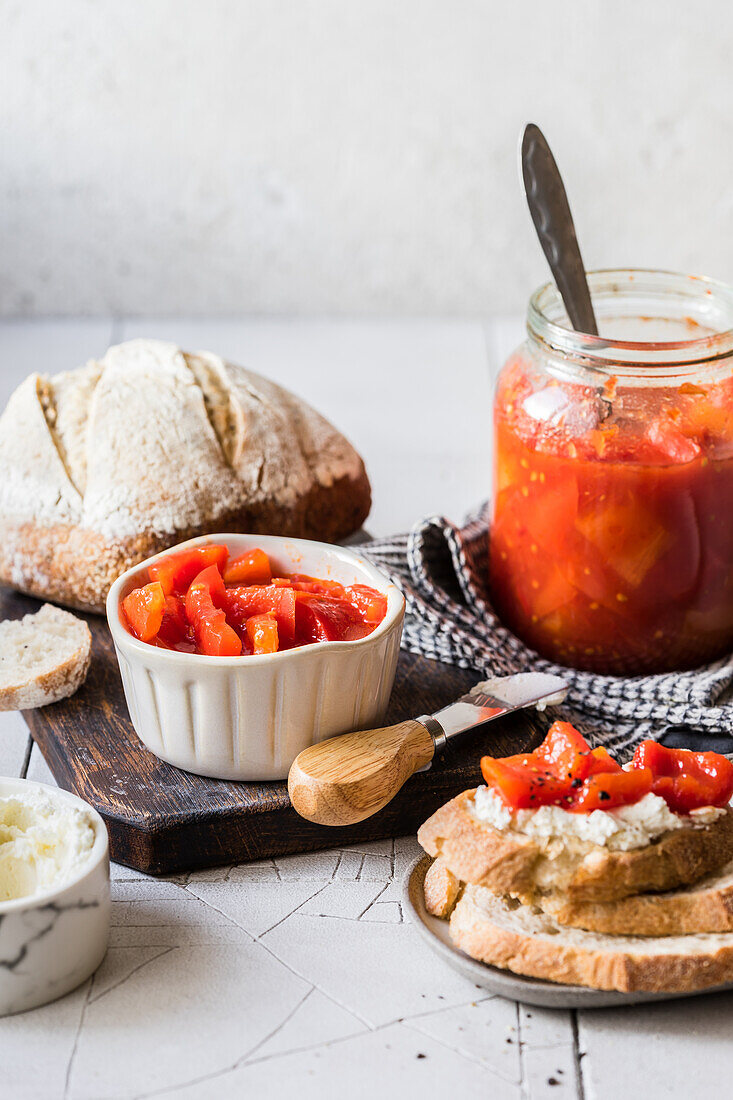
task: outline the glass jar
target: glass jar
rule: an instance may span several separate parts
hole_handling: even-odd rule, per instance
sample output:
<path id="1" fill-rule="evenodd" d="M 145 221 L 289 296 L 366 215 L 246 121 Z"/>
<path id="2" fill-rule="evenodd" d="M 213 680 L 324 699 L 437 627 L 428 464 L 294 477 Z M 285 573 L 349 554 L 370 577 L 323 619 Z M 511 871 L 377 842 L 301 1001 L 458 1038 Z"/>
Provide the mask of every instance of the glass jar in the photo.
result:
<path id="1" fill-rule="evenodd" d="M 640 269 L 591 272 L 589 281 L 600 337 L 573 332 L 555 286 L 549 283 L 532 296 L 528 307 L 527 340 L 509 359 L 498 380 L 495 402 L 495 473 L 489 561 L 492 596 L 497 613 L 512 631 L 538 652 L 562 664 L 607 673 L 629 675 L 695 667 L 733 650 L 733 289 L 708 279 Z"/>

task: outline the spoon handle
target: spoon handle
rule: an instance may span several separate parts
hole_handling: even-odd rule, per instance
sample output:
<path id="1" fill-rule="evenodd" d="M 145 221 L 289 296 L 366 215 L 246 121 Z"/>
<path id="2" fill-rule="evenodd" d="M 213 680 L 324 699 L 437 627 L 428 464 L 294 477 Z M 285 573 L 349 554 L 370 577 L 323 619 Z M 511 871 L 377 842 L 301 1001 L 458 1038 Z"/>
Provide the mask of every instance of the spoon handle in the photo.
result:
<path id="1" fill-rule="evenodd" d="M 541 130 L 531 122 L 525 128 L 521 150 L 522 171 L 527 201 L 540 242 L 563 300 L 571 323 L 577 332 L 599 335 L 584 268 L 566 192 L 552 152 Z"/>

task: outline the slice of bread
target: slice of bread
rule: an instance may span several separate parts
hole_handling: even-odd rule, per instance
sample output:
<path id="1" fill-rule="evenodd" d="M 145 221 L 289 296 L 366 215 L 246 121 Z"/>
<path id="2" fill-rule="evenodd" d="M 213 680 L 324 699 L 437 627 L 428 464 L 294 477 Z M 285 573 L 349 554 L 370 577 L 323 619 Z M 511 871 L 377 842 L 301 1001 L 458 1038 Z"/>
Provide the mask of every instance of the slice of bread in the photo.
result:
<path id="1" fill-rule="evenodd" d="M 49 604 L 44 604 L 36 614 L 29 614 L 18 620 L 7 620 L 0 622 L 0 710 L 25 710 L 47 705 L 73 694 L 85 680 L 89 666 L 91 650 L 91 634 L 87 625 L 74 615 Z"/>
<path id="2" fill-rule="evenodd" d="M 542 894 L 565 893 L 569 902 L 607 902 L 650 891 L 670 891 L 715 873 L 733 859 L 733 809 L 728 809 L 715 822 L 671 830 L 643 847 L 621 852 L 571 837 L 535 838 L 513 831 L 500 831 L 480 821 L 469 809 L 476 790 L 468 790 L 450 801 L 433 814 L 418 830 L 418 841 L 429 855 L 438 858 L 460 880 L 532 903 Z"/>
<path id="3" fill-rule="evenodd" d="M 719 874 L 711 876 L 692 886 L 664 893 L 640 894 L 610 902 L 576 902 L 561 894 L 538 896 L 534 904 L 535 908 L 551 917 L 560 925 L 608 934 L 657 937 L 706 933 L 733 932 L 733 860 Z M 436 860 L 428 870 L 424 883 L 425 908 L 434 916 L 444 919 L 448 918 L 465 886 L 445 866 L 441 860 Z"/>
<path id="4" fill-rule="evenodd" d="M 532 907 L 495 895 L 481 887 L 467 886 L 453 911 L 450 923 L 451 938 L 459 948 L 474 958 L 521 975 L 557 982 L 607 990 L 683 993 L 712 987 L 733 981 L 733 933 L 659 937 L 613 936 L 563 927 L 547 915 Z"/>
<path id="5" fill-rule="evenodd" d="M 575 901 L 562 894 L 538 897 L 537 906 L 561 925 L 616 935 L 663 936 L 703 933 L 733 932 L 733 861 L 719 873 L 691 886 L 670 892 L 637 895 L 606 903 Z"/>

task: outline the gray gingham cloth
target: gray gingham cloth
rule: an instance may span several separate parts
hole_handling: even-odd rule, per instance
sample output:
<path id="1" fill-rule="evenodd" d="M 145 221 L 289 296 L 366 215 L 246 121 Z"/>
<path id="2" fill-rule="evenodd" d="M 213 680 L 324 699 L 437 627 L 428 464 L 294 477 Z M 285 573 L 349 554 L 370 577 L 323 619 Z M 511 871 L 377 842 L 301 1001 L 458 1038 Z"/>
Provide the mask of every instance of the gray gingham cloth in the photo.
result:
<path id="1" fill-rule="evenodd" d="M 723 699 L 733 680 L 733 655 L 692 671 L 634 677 L 605 676 L 559 666 L 538 656 L 500 623 L 490 604 L 486 580 L 488 573 L 488 504 L 458 527 L 440 516 L 431 516 L 417 523 L 409 534 L 371 542 L 359 548 L 373 563 L 389 574 L 406 596 L 406 612 L 402 647 L 411 652 L 478 672 L 477 678 L 531 670 L 560 674 L 570 686 L 562 715 L 575 723 L 594 745 L 602 744 L 627 759 L 638 742 L 651 737 L 670 745 L 728 752 L 733 751 L 733 703 Z"/>

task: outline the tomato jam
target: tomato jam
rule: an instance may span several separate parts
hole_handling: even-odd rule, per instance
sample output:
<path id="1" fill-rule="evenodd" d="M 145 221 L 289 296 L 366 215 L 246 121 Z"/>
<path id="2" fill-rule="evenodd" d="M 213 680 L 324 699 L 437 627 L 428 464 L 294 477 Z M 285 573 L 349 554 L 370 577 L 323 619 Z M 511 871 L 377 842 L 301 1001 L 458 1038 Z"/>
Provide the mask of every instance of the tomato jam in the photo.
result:
<path id="1" fill-rule="evenodd" d="M 148 568 L 149 580 L 127 594 L 121 605 L 121 617 L 135 637 L 160 648 L 215 656 L 234 656 L 272 653 L 322 641 L 356 641 L 372 633 L 386 615 L 387 596 L 363 584 L 349 585 L 299 574 L 275 575 L 266 552 L 256 547 L 231 560 L 226 545 L 208 544 L 164 556 Z"/>
<path id="2" fill-rule="evenodd" d="M 584 337 L 530 314 L 530 341 L 511 357 L 499 378 L 495 406 L 495 461 L 494 506 L 490 543 L 490 575 L 493 603 L 501 619 L 532 648 L 562 664 L 606 673 L 631 674 L 695 667 L 733 649 L 733 342 L 730 331 L 718 333 L 687 316 L 666 336 L 683 334 L 686 338 L 653 343 Z M 598 307 L 623 288 L 633 300 L 635 279 L 666 281 L 683 278 L 637 272 L 596 274 L 596 289 L 605 285 L 600 276 L 617 275 L 612 294 L 599 294 Z M 713 294 L 706 280 L 695 280 L 686 308 L 693 309 L 700 293 Z M 659 331 L 661 306 L 656 317 L 638 320 L 642 334 L 647 323 Z M 598 308 L 601 332 L 613 331 L 613 323 Z"/>
<path id="3" fill-rule="evenodd" d="M 638 746 L 629 765 L 623 769 L 603 747 L 592 750 L 582 736 L 570 723 L 557 721 L 550 727 L 544 742 L 533 752 L 502 758 L 482 757 L 481 768 L 486 784 L 498 793 L 504 803 L 512 809 L 536 809 L 545 805 L 556 805 L 572 813 L 587 813 L 634 804 L 651 793 L 663 798 L 672 812 L 683 815 L 707 806 L 726 807 L 733 796 L 733 763 L 720 754 L 668 748 L 648 739 Z"/>

